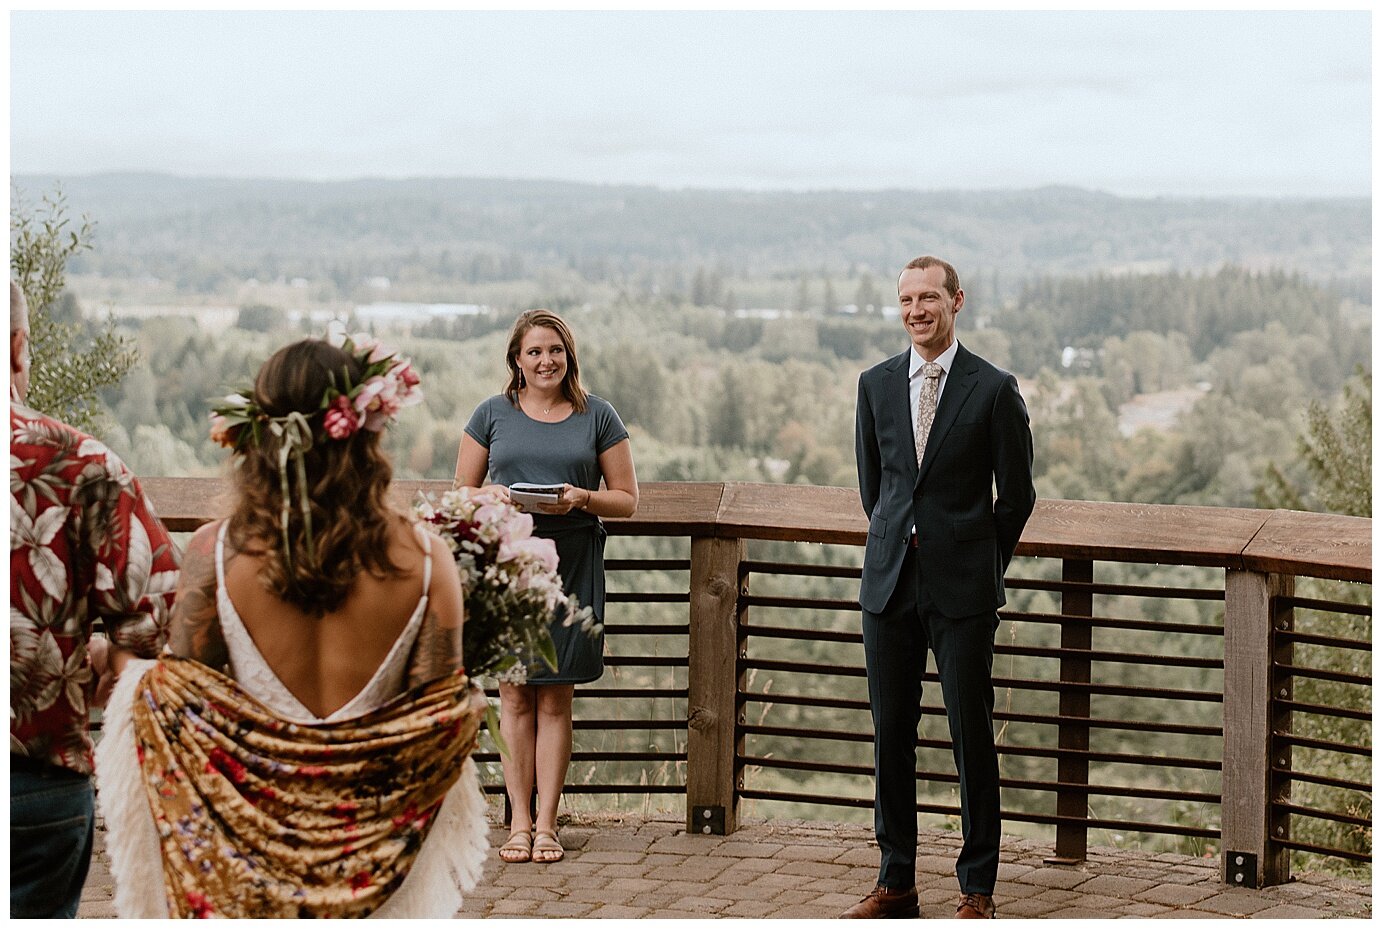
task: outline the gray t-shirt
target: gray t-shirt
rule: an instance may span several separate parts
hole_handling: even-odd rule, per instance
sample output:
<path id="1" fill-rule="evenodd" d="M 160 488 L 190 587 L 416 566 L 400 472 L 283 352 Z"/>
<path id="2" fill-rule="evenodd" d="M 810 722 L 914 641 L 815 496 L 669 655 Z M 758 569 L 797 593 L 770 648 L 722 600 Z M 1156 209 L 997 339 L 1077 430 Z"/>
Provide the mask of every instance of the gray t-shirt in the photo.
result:
<path id="1" fill-rule="evenodd" d="M 464 430 L 489 451 L 488 471 L 491 481 L 508 486 L 516 482 L 547 484 L 566 483 L 596 491 L 602 478 L 598 455 L 628 437 L 628 432 L 610 403 L 590 394 L 586 412 L 552 424 L 533 420 L 501 394 L 480 403 Z M 563 516 L 533 513 L 534 534 L 555 541 L 563 587 L 581 605 L 591 607 L 600 623 L 604 623 L 605 589 L 603 558 L 605 532 L 597 516 L 575 509 Z M 594 682 L 603 674 L 603 633 L 591 636 L 576 626 L 566 626 L 559 616 L 550 627 L 559 665 L 554 673 L 541 668 L 531 673 L 529 684 L 572 684 Z"/>
<path id="2" fill-rule="evenodd" d="M 598 461 L 599 454 L 630 436 L 611 404 L 595 395 L 587 395 L 587 412 L 580 414 L 574 413 L 561 422 L 547 423 L 532 419 L 503 395 L 495 395 L 482 402 L 473 413 L 464 431 L 489 451 L 488 471 L 491 481 L 507 486 L 517 482 L 544 484 L 566 483 L 589 490 L 598 490 L 602 476 Z M 588 515 L 573 511 L 572 516 L 588 521 Z"/>

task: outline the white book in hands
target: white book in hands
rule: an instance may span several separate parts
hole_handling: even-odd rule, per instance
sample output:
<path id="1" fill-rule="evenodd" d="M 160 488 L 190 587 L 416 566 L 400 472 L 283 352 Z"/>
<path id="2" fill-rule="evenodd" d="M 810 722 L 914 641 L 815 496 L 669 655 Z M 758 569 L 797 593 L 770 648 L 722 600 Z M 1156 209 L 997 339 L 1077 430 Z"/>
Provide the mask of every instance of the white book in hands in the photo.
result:
<path id="1" fill-rule="evenodd" d="M 524 506 L 550 505 L 558 502 L 564 490 L 563 484 L 547 485 L 525 483 L 515 483 L 509 486 L 509 497 L 512 502 Z"/>

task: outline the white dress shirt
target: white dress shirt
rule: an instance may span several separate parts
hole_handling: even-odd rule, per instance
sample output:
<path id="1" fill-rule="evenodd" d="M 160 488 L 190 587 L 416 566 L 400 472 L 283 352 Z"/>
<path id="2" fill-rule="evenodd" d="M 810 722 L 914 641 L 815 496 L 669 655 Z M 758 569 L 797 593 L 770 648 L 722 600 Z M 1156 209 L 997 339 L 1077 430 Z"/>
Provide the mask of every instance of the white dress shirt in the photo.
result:
<path id="1" fill-rule="evenodd" d="M 909 366 L 909 405 L 915 441 L 915 433 L 921 388 L 924 379 L 920 373 L 926 361 L 912 345 Z M 934 360 L 942 367 L 942 374 L 938 383 L 937 398 L 938 403 L 945 387 L 949 371 L 953 364 L 958 348 L 958 341 L 952 340 L 951 345 Z M 911 527 L 910 534 L 914 536 L 916 532 L 915 527 Z"/>

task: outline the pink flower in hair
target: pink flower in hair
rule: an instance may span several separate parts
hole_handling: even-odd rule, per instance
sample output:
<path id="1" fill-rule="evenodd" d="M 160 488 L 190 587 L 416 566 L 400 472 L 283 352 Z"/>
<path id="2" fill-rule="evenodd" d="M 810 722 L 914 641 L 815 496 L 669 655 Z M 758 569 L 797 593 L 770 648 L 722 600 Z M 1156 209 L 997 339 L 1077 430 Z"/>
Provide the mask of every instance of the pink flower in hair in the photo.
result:
<path id="1" fill-rule="evenodd" d="M 393 378 L 396 383 L 401 407 L 409 407 L 422 402 L 423 394 L 419 387 L 421 379 L 410 362 L 404 362 L 391 369 L 386 376 Z"/>
<path id="2" fill-rule="evenodd" d="M 359 429 L 362 424 L 362 419 L 352 407 L 349 398 L 343 395 L 338 395 L 332 402 L 325 413 L 323 421 L 323 428 L 330 438 L 338 440 L 347 438 Z"/>
<path id="3" fill-rule="evenodd" d="M 355 396 L 354 406 L 364 419 L 363 426 L 372 431 L 380 431 L 387 425 L 388 421 L 397 415 L 404 405 L 398 394 L 398 386 L 396 381 L 388 375 L 377 375 L 365 381 Z"/>
<path id="4" fill-rule="evenodd" d="M 383 342 L 367 333 L 362 332 L 351 335 L 350 340 L 357 354 L 368 352 L 367 364 L 374 364 L 384 360 L 396 354 L 395 350 L 387 346 Z"/>
<path id="5" fill-rule="evenodd" d="M 376 375 L 363 382 L 354 396 L 353 403 L 355 410 L 362 415 L 379 408 L 379 395 L 385 390 L 386 386 L 384 379 Z"/>
<path id="6" fill-rule="evenodd" d="M 235 441 L 225 417 L 219 414 L 213 413 L 211 419 L 210 437 L 216 444 L 226 447 L 233 447 Z"/>

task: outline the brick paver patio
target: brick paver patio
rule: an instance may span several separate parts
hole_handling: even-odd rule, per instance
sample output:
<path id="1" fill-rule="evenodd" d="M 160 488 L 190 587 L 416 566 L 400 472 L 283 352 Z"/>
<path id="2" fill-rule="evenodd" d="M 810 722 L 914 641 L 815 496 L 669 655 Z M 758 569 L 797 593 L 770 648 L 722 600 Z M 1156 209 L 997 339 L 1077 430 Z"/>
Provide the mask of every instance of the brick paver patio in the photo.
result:
<path id="1" fill-rule="evenodd" d="M 688 835 L 680 819 L 670 815 L 606 817 L 580 815 L 561 828 L 567 859 L 555 864 L 504 864 L 493 852 L 478 886 L 466 899 L 459 918 L 834 918 L 872 887 L 879 855 L 868 826 L 779 820 L 749 822 L 731 836 Z M 1049 845 L 1021 839 L 1006 839 L 996 892 L 999 918 L 1371 918 L 1371 884 L 1318 873 L 1300 874 L 1289 884 L 1257 890 L 1225 887 L 1219 883 L 1217 861 L 1172 854 L 1149 855 L 1127 850 L 1092 849 L 1086 862 L 1073 866 L 1048 866 Z M 918 885 L 923 917 L 951 917 L 957 897 L 952 863 L 960 841 L 954 832 L 927 832 L 918 861 Z M 112 917 L 112 883 L 99 832 L 96 855 L 78 916 Z M 496 850 L 507 833 L 496 825 L 490 836 Z"/>

